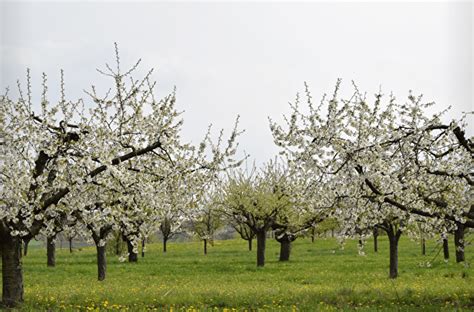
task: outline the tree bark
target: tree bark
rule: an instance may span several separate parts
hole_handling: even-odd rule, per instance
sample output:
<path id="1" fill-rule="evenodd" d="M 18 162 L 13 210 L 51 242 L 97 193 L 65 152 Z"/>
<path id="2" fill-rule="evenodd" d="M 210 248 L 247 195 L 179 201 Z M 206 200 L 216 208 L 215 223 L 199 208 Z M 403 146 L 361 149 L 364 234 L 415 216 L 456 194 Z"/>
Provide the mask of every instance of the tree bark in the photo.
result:
<path id="1" fill-rule="evenodd" d="M 393 279 L 398 277 L 398 244 L 401 233 L 398 229 L 396 232 L 392 229 L 390 229 L 387 233 L 389 239 L 390 251 L 390 268 L 389 277 Z"/>
<path id="2" fill-rule="evenodd" d="M 96 245 L 97 255 L 98 276 L 98 280 L 102 281 L 105 279 L 106 275 L 106 245 L 102 246 L 100 246 Z"/>
<path id="3" fill-rule="evenodd" d="M 443 248 L 444 258 L 445 260 L 449 260 L 449 249 L 448 240 L 447 238 L 443 238 Z"/>
<path id="4" fill-rule="evenodd" d="M 142 258 L 145 257 L 145 239 L 142 239 L 142 245 L 141 254 Z"/>
<path id="5" fill-rule="evenodd" d="M 101 226 L 98 234 L 89 224 L 88 227 L 92 232 L 92 236 L 96 246 L 97 259 L 98 275 L 98 280 L 101 281 L 105 279 L 106 275 L 106 241 L 105 239 L 112 230 L 112 225 Z"/>
<path id="6" fill-rule="evenodd" d="M 374 243 L 374 252 L 378 253 L 378 228 L 376 227 L 375 226 L 373 231 Z"/>
<path id="7" fill-rule="evenodd" d="M 23 255 L 26 256 L 27 256 L 28 252 L 28 249 L 29 243 L 31 239 L 27 238 L 29 239 L 24 239 L 23 242 Z"/>
<path id="8" fill-rule="evenodd" d="M 163 252 L 166 253 L 167 251 L 167 242 L 168 240 L 171 236 L 172 235 L 171 230 L 171 223 L 169 219 L 165 217 L 165 218 L 160 224 L 160 230 L 162 234 L 163 240 Z"/>
<path id="9" fill-rule="evenodd" d="M 457 223 L 457 228 L 454 233 L 455 251 L 456 257 L 456 261 L 457 263 L 465 261 L 464 244 L 464 225 L 460 223 Z"/>
<path id="10" fill-rule="evenodd" d="M 138 260 L 138 254 L 133 251 L 134 247 L 130 240 L 127 239 L 128 257 L 129 262 L 137 262 Z"/>
<path id="11" fill-rule="evenodd" d="M 69 249 L 70 253 L 73 253 L 73 239 L 71 238 L 69 238 Z"/>
<path id="12" fill-rule="evenodd" d="M 47 266 L 50 267 L 55 267 L 55 244 L 54 240 L 55 238 L 54 236 L 52 237 L 47 237 Z"/>
<path id="13" fill-rule="evenodd" d="M 287 239 L 285 239 L 280 242 L 280 254 L 279 261 L 289 261 L 291 249 L 291 241 Z"/>
<path id="14" fill-rule="evenodd" d="M 207 255 L 207 239 L 202 240 L 204 241 L 204 254 Z"/>
<path id="15" fill-rule="evenodd" d="M 315 228 L 313 227 L 311 231 L 311 242 L 314 243 L 315 239 Z"/>
<path id="16" fill-rule="evenodd" d="M 115 255 L 120 255 L 121 247 L 120 249 L 122 241 L 122 240 L 120 235 L 117 235 L 115 243 Z"/>
<path id="17" fill-rule="evenodd" d="M 252 251 L 252 238 L 248 239 L 248 250 L 251 251 Z"/>
<path id="18" fill-rule="evenodd" d="M 421 250 L 422 248 L 421 252 L 423 256 L 426 255 L 426 243 L 425 238 L 422 238 L 421 241 Z"/>
<path id="19" fill-rule="evenodd" d="M 262 230 L 256 233 L 257 239 L 257 266 L 259 267 L 263 267 L 265 263 L 265 255 L 266 235 L 266 231 Z"/>
<path id="20" fill-rule="evenodd" d="M 6 233 L 0 233 L 2 236 L 0 242 L 1 246 L 2 264 L 2 280 L 3 284 L 2 293 L 2 304 L 6 307 L 11 308 L 19 305 L 23 300 L 23 277 L 21 256 L 22 258 L 21 249 L 21 239 L 17 236 L 13 237 Z"/>

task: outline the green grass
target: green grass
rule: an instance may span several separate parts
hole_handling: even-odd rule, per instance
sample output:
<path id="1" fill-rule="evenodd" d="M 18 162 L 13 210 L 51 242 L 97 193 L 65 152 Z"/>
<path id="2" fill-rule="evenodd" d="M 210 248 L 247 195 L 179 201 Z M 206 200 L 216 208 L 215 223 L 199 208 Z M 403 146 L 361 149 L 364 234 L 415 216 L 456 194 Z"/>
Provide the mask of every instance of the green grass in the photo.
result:
<path id="1" fill-rule="evenodd" d="M 379 253 L 373 253 L 371 241 L 367 243 L 365 256 L 358 255 L 355 241 L 348 241 L 342 251 L 335 239 L 319 239 L 313 244 L 307 239 L 299 239 L 294 243 L 290 263 L 278 263 L 278 244 L 270 238 L 267 243 L 266 264 L 264 268 L 256 268 L 255 251 L 247 252 L 247 242 L 241 240 L 217 241 L 206 257 L 202 253 L 201 242 L 169 243 L 167 255 L 162 253 L 160 244 L 149 245 L 145 258 L 139 258 L 138 264 L 120 263 L 115 255 L 108 255 L 107 279 L 102 282 L 96 281 L 95 248 L 86 248 L 71 255 L 67 249 L 57 251 L 57 263 L 55 268 L 46 267 L 45 249 L 32 248 L 24 259 L 25 302 L 21 309 L 38 311 L 113 309 L 139 311 L 143 310 L 174 311 L 230 311 L 234 308 L 239 311 L 313 311 L 348 310 L 375 311 L 405 311 L 474 310 L 474 269 L 468 266 L 474 259 L 474 247 L 466 248 L 467 264 L 456 264 L 454 260 L 454 249 L 451 245 L 451 258 L 447 264 L 443 261 L 442 252 L 436 257 L 439 247 L 435 242 L 427 242 L 427 256 L 421 256 L 419 245 L 403 237 L 399 249 L 399 278 L 391 281 L 388 277 L 388 243 L 385 237 L 379 237 Z"/>

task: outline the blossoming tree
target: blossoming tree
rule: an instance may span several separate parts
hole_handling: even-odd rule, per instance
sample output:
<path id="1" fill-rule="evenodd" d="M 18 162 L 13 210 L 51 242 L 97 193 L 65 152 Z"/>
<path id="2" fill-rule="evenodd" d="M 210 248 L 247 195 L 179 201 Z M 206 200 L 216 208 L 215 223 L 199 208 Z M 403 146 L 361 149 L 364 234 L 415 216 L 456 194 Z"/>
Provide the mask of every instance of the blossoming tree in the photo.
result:
<path id="1" fill-rule="evenodd" d="M 473 182 L 471 171 L 474 145 L 464 134 L 465 123 L 463 119 L 446 124 L 441 123 L 441 113 L 428 117 L 425 110 L 433 103 L 422 103 L 422 97 L 416 97 L 410 93 L 406 103 L 399 104 L 391 94 L 386 104 L 382 102 L 384 97 L 380 92 L 375 95 L 373 104 L 369 106 L 366 94 L 362 94 L 354 83 L 354 94 L 348 99 L 339 98 L 340 79 L 332 96 L 327 100 L 325 95 L 320 104 L 315 106 L 307 86 L 306 89 L 307 111 L 300 108 L 300 97 L 291 107 L 292 111 L 284 128 L 271 120 L 270 125 L 276 144 L 281 147 L 284 154 L 317 177 L 327 188 L 326 196 L 340 199 L 336 213 L 346 235 L 352 237 L 362 230 L 377 227 L 387 232 L 390 244 L 390 277 L 395 278 L 398 274 L 398 240 L 409 225 L 418 222 L 432 222 L 434 226 L 443 227 L 447 220 L 456 222 L 458 229 L 474 226 L 473 209 L 469 195 Z"/>
<path id="2" fill-rule="evenodd" d="M 154 88 L 155 84 L 151 79 L 152 69 L 142 79 L 136 80 L 132 76 L 140 61 L 129 70 L 123 71 L 116 46 L 116 65 L 113 69 L 109 64 L 102 73 L 112 79 L 114 87 L 101 97 L 94 86 L 88 93 L 92 103 L 81 100 L 75 102 L 66 100 L 63 78 L 61 85 L 61 95 L 58 104 L 48 102 L 46 76 L 43 80 L 43 90 L 40 105 L 33 105 L 29 74 L 27 81 L 26 93 L 20 86 L 18 99 L 12 99 L 7 92 L 0 97 L 0 150 L 1 154 L 0 169 L 1 184 L 0 193 L 0 245 L 2 253 L 3 305 L 14 306 L 23 301 L 23 277 L 21 255 L 21 240 L 41 234 L 54 234 L 56 220 L 64 215 L 86 221 L 95 237 L 99 257 L 105 254 L 106 230 L 117 224 L 112 221 L 114 214 L 122 213 L 120 208 L 125 195 L 116 187 L 120 183 L 127 185 L 135 172 L 129 168 L 136 165 L 141 168 L 154 160 L 167 160 L 172 149 L 181 147 L 179 133 L 182 122 L 175 108 L 175 92 L 160 100 L 155 99 Z M 225 162 L 235 163 L 232 158 L 235 153 L 237 131 L 233 131 L 226 147 L 213 151 L 209 165 L 219 165 Z"/>
<path id="3" fill-rule="evenodd" d="M 273 228 L 281 217 L 287 215 L 287 211 L 291 210 L 293 207 L 287 187 L 286 181 L 288 172 L 283 169 L 277 162 L 268 162 L 262 170 L 258 171 L 254 168 L 249 172 L 239 170 L 233 171 L 222 185 L 222 197 L 220 200 L 223 208 L 223 212 L 226 217 L 234 220 L 234 223 L 242 223 L 249 227 L 257 237 L 257 266 L 264 266 L 265 262 L 265 256 L 266 238 L 267 232 Z"/>

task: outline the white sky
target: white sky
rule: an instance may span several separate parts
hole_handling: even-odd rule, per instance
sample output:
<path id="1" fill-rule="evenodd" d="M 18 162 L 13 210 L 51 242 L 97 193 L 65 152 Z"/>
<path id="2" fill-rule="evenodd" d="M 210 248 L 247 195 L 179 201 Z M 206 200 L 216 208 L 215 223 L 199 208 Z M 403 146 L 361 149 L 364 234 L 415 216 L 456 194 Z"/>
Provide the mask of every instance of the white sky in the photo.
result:
<path id="1" fill-rule="evenodd" d="M 280 121 L 282 114 L 289 111 L 287 103 L 295 98 L 296 92 L 303 91 L 303 82 L 308 81 L 316 102 L 324 92 L 331 92 L 337 77 L 344 78 L 343 90 L 351 90 L 350 81 L 355 80 L 361 90 L 374 94 L 381 84 L 386 95 L 391 91 L 402 101 L 410 89 L 425 95 L 425 100 L 437 102 L 436 111 L 452 104 L 453 108 L 449 118 L 459 118 L 462 111 L 473 111 L 473 2 L 455 3 L 374 3 L 311 2 L 302 3 L 196 2 L 162 3 L 144 2 L 98 2 L 36 3 L 3 1 L 0 5 L 0 87 L 15 87 L 17 77 L 23 80 L 26 67 L 31 68 L 34 80 L 33 90 L 39 93 L 41 72 L 49 74 L 51 100 L 57 98 L 59 68 L 65 69 L 67 93 L 71 98 L 84 97 L 82 90 L 94 84 L 105 90 L 108 82 L 94 70 L 106 62 L 113 63 L 113 41 L 120 43 L 122 63 L 130 65 L 139 58 L 143 59 L 142 71 L 155 66 L 160 95 L 165 95 L 177 86 L 178 108 L 185 110 L 184 138 L 196 142 L 204 135 L 208 123 L 213 123 L 216 130 L 224 127 L 228 133 L 237 114 L 241 114 L 241 127 L 247 130 L 240 140 L 240 147 L 261 163 L 277 153 L 270 134 L 267 117 Z M 474 126 L 470 117 L 469 134 L 474 134 Z"/>

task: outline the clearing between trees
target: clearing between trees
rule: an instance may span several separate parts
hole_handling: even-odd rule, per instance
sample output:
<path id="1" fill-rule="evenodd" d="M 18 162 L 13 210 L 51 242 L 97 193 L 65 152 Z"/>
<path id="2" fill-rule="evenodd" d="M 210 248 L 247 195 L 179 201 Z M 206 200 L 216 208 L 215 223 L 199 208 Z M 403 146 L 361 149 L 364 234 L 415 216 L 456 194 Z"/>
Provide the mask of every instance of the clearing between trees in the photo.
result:
<path id="1" fill-rule="evenodd" d="M 335 238 L 317 238 L 313 244 L 309 238 L 295 240 L 290 261 L 282 262 L 278 261 L 280 245 L 273 239 L 267 239 L 267 261 L 264 268 L 255 267 L 255 250 L 249 251 L 245 240 L 214 241 L 214 246 L 209 246 L 207 255 L 203 255 L 202 242 L 168 243 L 167 253 L 163 252 L 161 243 L 148 244 L 144 259 L 140 256 L 137 263 L 120 262 L 116 256 L 108 255 L 108 278 L 100 283 L 96 276 L 96 253 L 93 247 L 76 250 L 71 254 L 67 248 L 57 250 L 56 267 L 46 267 L 46 249 L 31 246 L 28 256 L 23 258 L 25 271 L 25 302 L 19 311 L 55 310 L 62 311 L 112 310 L 205 311 L 275 311 L 356 310 L 365 311 L 398 310 L 402 311 L 439 310 L 473 311 L 474 307 L 474 269 L 469 264 L 474 261 L 472 244 L 466 247 L 466 262 L 456 263 L 452 244 L 451 257 L 446 263 L 443 258 L 442 245 L 433 240 L 426 240 L 426 256 L 421 255 L 421 245 L 402 235 L 399 251 L 399 278 L 394 280 L 387 278 L 389 247 L 387 236 L 380 236 L 378 244 L 378 253 L 373 252 L 373 240 L 368 240 L 364 249 L 365 255 L 358 255 L 358 240 L 347 240 L 342 250 Z"/>

